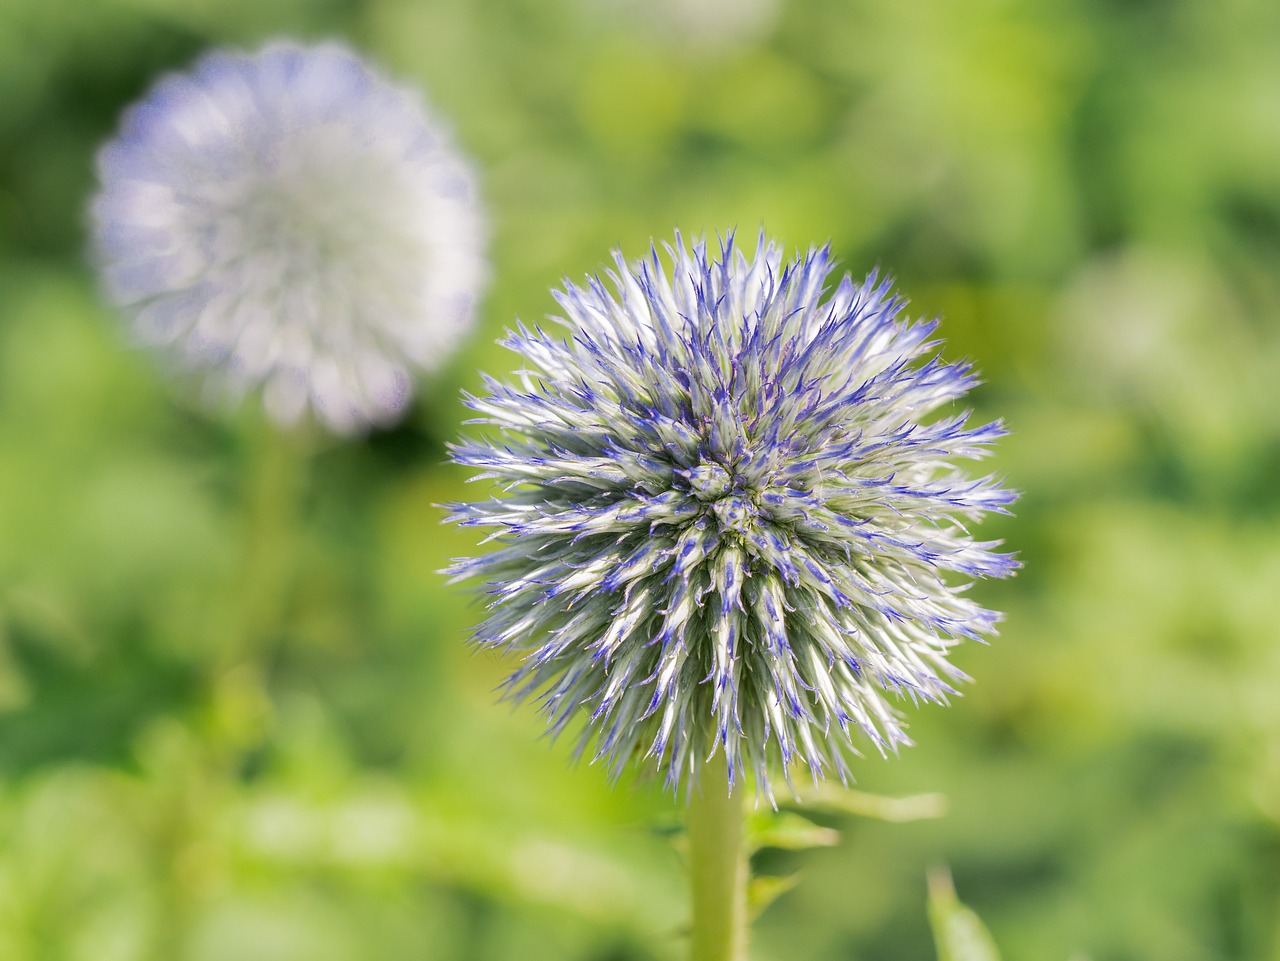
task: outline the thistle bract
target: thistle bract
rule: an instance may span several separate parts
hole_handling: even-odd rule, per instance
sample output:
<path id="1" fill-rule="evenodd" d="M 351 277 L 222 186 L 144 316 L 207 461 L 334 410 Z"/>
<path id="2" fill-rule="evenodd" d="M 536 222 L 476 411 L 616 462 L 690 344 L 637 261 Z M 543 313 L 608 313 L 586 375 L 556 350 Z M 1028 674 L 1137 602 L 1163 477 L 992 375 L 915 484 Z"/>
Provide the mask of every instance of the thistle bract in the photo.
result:
<path id="1" fill-rule="evenodd" d="M 216 386 L 234 396 L 261 385 L 268 411 L 278 422 L 292 423 L 308 412 L 339 432 L 394 420 L 412 395 L 412 371 L 435 367 L 469 326 L 484 274 L 483 233 L 472 176 L 443 127 L 410 92 L 388 82 L 353 54 L 335 43 L 309 47 L 278 41 L 253 54 L 215 51 L 200 60 L 189 74 L 164 78 L 124 116 L 121 132 L 98 155 L 101 190 L 92 206 L 96 253 L 109 297 L 131 317 L 138 338 L 162 351 L 180 367 L 205 371 Z"/>
<path id="2" fill-rule="evenodd" d="M 770 768 L 806 764 L 813 774 L 845 776 L 858 729 L 883 752 L 908 741 L 890 697 L 943 701 L 963 675 L 947 658 L 957 641 L 990 633 L 997 618 L 963 594 L 972 578 L 1009 575 L 1017 563 L 967 533 L 963 522 L 1006 507 L 1015 497 L 993 477 L 969 478 L 955 464 L 981 455 L 1004 432 L 998 423 L 970 426 L 967 412 L 939 411 L 976 383 L 971 368 L 936 356 L 935 324 L 902 319 L 903 301 L 877 276 L 827 287 L 834 265 L 826 247 L 784 264 L 780 248 L 762 238 L 753 258 L 728 239 L 714 258 L 700 242 L 689 250 L 677 235 L 668 271 L 657 251 L 634 265 L 615 253 L 616 268 L 580 287 L 569 283 L 558 295 L 568 339 L 520 325 L 504 342 L 526 362 L 516 385 L 487 380 L 488 396 L 467 398 L 481 422 L 501 429 L 498 436 L 457 445 L 453 458 L 502 484 L 501 497 L 454 507 L 454 520 L 495 529 L 496 550 L 455 564 L 452 574 L 487 578 L 493 601 L 478 643 L 520 653 L 509 693 L 538 696 L 555 733 L 583 714 L 582 744 L 618 772 L 631 758 L 647 757 L 676 785 L 716 751 L 724 751 L 733 780 L 748 776 L 767 787 Z"/>

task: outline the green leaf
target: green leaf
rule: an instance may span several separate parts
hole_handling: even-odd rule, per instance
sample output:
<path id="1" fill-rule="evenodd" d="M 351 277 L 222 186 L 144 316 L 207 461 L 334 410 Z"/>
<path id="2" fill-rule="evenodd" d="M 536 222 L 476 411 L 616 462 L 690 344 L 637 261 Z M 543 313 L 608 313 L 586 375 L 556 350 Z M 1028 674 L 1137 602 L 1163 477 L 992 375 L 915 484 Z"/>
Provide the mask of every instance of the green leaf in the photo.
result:
<path id="1" fill-rule="evenodd" d="M 989 932 L 976 914 L 958 901 L 950 873 L 946 868 L 939 868 L 929 873 L 929 914 L 939 961 L 1000 961 L 999 953 Z"/>
<path id="2" fill-rule="evenodd" d="M 826 782 L 813 789 L 797 793 L 794 802 L 781 801 L 806 808 L 849 814 L 897 823 L 945 817 L 948 809 L 948 799 L 941 793 L 929 793 L 896 798 L 850 789 L 837 783 Z M 778 793 L 787 793 L 785 788 Z"/>
<path id="3" fill-rule="evenodd" d="M 783 894 L 796 887 L 800 879 L 798 872 L 783 876 L 756 876 L 750 880 L 747 893 L 749 918 L 753 921 L 759 917 L 767 907 Z"/>
<path id="4" fill-rule="evenodd" d="M 818 847 L 827 847 L 836 845 L 840 838 L 839 832 L 834 829 L 821 826 L 798 814 L 787 812 L 765 812 L 752 818 L 748 825 L 748 842 L 752 851 L 764 848 L 773 848 L 787 850 L 800 850 Z"/>

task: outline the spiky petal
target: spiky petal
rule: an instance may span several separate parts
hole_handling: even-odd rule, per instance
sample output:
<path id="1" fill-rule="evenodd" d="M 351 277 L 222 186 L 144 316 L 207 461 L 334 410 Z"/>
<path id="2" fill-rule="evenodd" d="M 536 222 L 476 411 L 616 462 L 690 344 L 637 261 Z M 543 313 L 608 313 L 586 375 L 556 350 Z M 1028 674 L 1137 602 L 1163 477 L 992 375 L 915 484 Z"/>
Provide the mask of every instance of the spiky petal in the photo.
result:
<path id="1" fill-rule="evenodd" d="M 835 267 L 825 246 L 784 264 L 781 248 L 762 237 L 752 258 L 729 237 L 714 257 L 701 242 L 689 249 L 677 234 L 668 269 L 657 251 L 634 265 L 615 252 L 615 270 L 558 293 L 568 340 L 521 325 L 504 342 L 525 361 L 516 385 L 487 380 L 488 395 L 466 401 L 500 435 L 454 447 L 453 459 L 502 484 L 501 497 L 454 507 L 454 521 L 494 529 L 498 549 L 450 568 L 455 577 L 483 576 L 494 599 L 476 640 L 522 657 L 508 687 L 514 697 L 538 696 L 554 733 L 585 715 L 581 744 L 616 771 L 639 756 L 662 768 L 673 788 L 717 750 L 726 752 L 732 775 L 766 785 L 771 768 L 806 764 L 815 776 L 848 774 L 846 756 L 859 730 L 883 752 L 909 741 L 887 695 L 943 701 L 962 674 L 947 657 L 958 640 L 990 634 L 998 617 L 964 596 L 972 578 L 1009 575 L 1017 562 L 967 533 L 963 523 L 1006 508 L 1015 497 L 993 477 L 968 478 L 956 463 L 982 456 L 1003 431 L 998 423 L 970 425 L 967 413 L 941 412 L 976 383 L 970 367 L 938 358 L 933 323 L 903 318 L 904 303 L 878 275 L 826 287 Z"/>

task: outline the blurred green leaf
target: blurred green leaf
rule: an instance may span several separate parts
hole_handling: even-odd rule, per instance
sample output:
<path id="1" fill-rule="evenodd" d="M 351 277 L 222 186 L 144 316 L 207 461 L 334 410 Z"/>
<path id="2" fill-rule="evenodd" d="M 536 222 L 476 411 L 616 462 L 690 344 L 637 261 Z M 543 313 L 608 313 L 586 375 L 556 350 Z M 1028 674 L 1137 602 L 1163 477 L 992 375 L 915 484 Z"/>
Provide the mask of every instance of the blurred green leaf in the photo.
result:
<path id="1" fill-rule="evenodd" d="M 937 868 L 930 872 L 928 879 L 929 903 L 929 916 L 937 950 L 938 961 L 1000 961 L 1000 955 L 988 931 L 976 914 L 958 901 L 949 869 Z"/>
<path id="2" fill-rule="evenodd" d="M 747 820 L 747 842 L 751 850 L 770 848 L 785 850 L 800 850 L 817 847 L 830 847 L 839 843 L 840 833 L 833 829 L 819 825 L 796 813 L 766 811 L 757 813 Z"/>
<path id="3" fill-rule="evenodd" d="M 753 920 L 757 918 L 775 901 L 782 895 L 795 888 L 800 883 L 801 877 L 799 873 L 781 876 L 763 875 L 753 876 L 750 880 L 747 894 L 749 915 Z"/>
<path id="4" fill-rule="evenodd" d="M 776 791 L 782 804 L 794 804 L 806 809 L 848 814 L 896 823 L 900 823 L 945 817 L 949 805 L 946 796 L 938 793 L 922 794 L 895 798 L 852 789 L 835 782 L 827 781 L 816 787 L 798 791 L 794 798 L 788 798 L 786 786 L 777 786 Z"/>

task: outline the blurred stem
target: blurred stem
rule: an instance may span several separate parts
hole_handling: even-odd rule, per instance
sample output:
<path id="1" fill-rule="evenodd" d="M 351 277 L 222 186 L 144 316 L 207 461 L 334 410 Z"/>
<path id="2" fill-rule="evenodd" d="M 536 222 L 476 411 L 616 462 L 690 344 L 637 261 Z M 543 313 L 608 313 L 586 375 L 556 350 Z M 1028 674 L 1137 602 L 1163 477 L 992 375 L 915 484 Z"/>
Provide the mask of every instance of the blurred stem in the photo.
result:
<path id="1" fill-rule="evenodd" d="M 299 503 L 304 486 L 310 445 L 304 428 L 281 430 L 264 422 L 254 439 L 244 506 L 247 525 L 247 540 L 239 595 L 241 600 L 239 618 L 234 635 L 221 654 L 223 671 L 250 659 L 280 631 L 287 606 L 290 583 L 293 579 L 296 556 L 296 523 Z"/>
<path id="2" fill-rule="evenodd" d="M 691 961 L 746 961 L 748 860 L 745 842 L 745 815 L 741 785 L 734 796 L 730 796 L 727 764 L 721 751 L 703 767 L 698 788 L 691 801 L 689 816 L 689 859 L 692 899 Z"/>
<path id="3" fill-rule="evenodd" d="M 235 584 L 235 608 L 230 614 L 223 641 L 210 662 L 208 713 L 200 729 L 199 749 L 193 752 L 193 770 L 175 778 L 160 840 L 167 869 L 152 956 L 156 961 L 171 961 L 182 956 L 192 929 L 203 882 L 193 868 L 191 840 L 201 834 L 211 794 L 235 782 L 243 754 L 262 743 L 270 710 L 262 654 L 275 642 L 284 627 L 297 567 L 299 510 L 313 446 L 304 426 L 291 431 L 277 429 L 264 420 L 250 440 L 246 455 L 241 503 L 243 530 L 242 554 Z"/>

